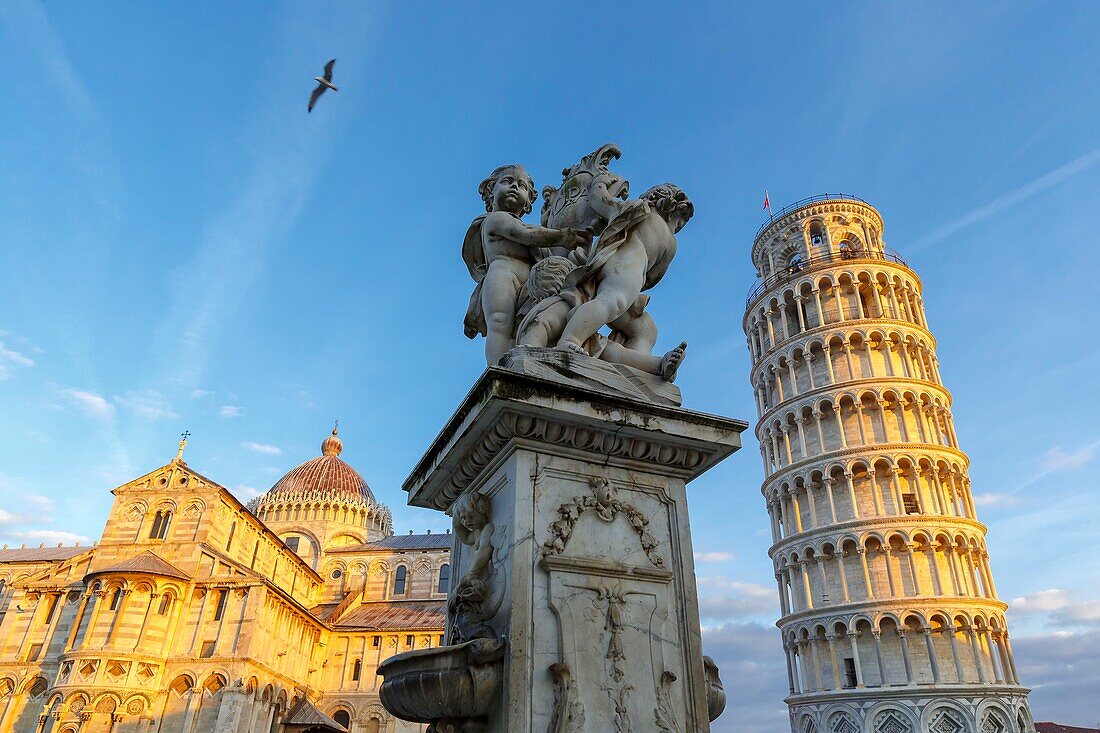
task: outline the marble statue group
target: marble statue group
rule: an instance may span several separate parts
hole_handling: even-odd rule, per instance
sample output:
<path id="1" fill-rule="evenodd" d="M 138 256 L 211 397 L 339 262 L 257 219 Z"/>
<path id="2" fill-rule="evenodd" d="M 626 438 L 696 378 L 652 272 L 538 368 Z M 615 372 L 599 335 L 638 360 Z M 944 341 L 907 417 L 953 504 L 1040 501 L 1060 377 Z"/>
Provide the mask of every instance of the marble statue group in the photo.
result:
<path id="1" fill-rule="evenodd" d="M 523 221 L 537 198 L 537 188 L 524 167 L 515 163 L 498 167 L 477 187 L 488 212 L 472 220 L 462 246 L 462 257 L 476 285 L 463 323 L 466 337 L 484 336 L 487 366 L 496 366 L 513 350 L 551 349 L 627 366 L 671 383 L 684 357 L 686 342 L 659 357 L 652 354 L 657 338 L 657 324 L 646 309 L 650 298 L 647 292 L 661 280 L 677 251 L 676 235 L 695 213 L 692 202 L 679 187 L 668 183 L 654 186 L 635 199 L 628 198 L 629 182 L 608 169 L 608 163 L 622 154 L 617 146 L 607 143 L 564 170 L 560 187 L 544 186 L 540 226 Z"/>

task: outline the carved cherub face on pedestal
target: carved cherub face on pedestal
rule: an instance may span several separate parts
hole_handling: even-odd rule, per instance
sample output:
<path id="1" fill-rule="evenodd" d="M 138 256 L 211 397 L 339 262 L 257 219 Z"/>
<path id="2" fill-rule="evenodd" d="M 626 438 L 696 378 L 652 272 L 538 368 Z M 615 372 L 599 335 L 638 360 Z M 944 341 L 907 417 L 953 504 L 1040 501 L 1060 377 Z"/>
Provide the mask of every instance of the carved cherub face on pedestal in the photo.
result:
<path id="1" fill-rule="evenodd" d="M 468 545 L 476 544 L 482 530 L 489 521 L 489 501 L 485 496 L 471 491 L 459 497 L 453 505 L 453 530 L 455 535 L 461 543 Z"/>

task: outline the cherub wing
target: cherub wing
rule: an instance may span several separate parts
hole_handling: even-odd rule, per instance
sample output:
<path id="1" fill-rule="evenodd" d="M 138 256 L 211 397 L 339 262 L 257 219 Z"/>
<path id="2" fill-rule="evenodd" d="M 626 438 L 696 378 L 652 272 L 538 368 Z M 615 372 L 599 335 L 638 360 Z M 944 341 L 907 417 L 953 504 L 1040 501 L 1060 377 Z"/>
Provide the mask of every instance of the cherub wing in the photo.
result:
<path id="1" fill-rule="evenodd" d="M 480 283 L 487 272 L 487 264 L 482 243 L 481 228 L 486 216 L 482 215 L 474 219 L 467 231 L 462 244 L 462 258 L 473 280 Z"/>

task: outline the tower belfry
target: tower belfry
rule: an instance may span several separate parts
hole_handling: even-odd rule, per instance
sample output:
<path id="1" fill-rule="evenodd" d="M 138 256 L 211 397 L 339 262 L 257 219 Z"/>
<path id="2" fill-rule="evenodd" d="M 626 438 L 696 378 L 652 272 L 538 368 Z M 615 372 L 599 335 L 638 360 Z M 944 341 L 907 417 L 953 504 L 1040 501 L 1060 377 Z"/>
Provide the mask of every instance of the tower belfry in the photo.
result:
<path id="1" fill-rule="evenodd" d="M 904 733 L 1033 732 L 1026 688 L 1020 686 L 1004 616 L 1007 604 L 998 599 L 988 561 L 984 525 L 977 519 L 968 476 L 969 459 L 959 446 L 950 409 L 952 400 L 940 377 L 934 339 L 925 320 L 920 279 L 898 255 L 884 248 L 881 214 L 856 196 L 828 195 L 803 200 L 776 213 L 756 234 L 751 255 L 760 280 L 748 296 L 743 324 L 752 358 L 751 378 L 760 417 L 756 429 L 765 471 L 763 486 L 774 539 L 770 550 L 781 599 L 780 629 L 787 658 L 791 728 L 794 733 Z"/>

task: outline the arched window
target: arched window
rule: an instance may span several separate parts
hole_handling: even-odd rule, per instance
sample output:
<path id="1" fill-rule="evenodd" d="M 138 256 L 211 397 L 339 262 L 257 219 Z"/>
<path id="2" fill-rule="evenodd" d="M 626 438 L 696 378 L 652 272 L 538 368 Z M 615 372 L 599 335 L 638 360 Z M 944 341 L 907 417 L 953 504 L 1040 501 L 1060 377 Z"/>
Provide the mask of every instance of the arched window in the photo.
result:
<path id="1" fill-rule="evenodd" d="M 450 568 L 449 564 L 444 564 L 440 567 L 437 591 L 439 593 L 447 593 L 449 589 L 450 575 Z"/>
<path id="2" fill-rule="evenodd" d="M 109 610 L 117 610 L 121 596 L 121 589 L 117 588 L 113 593 L 110 601 Z"/>
<path id="3" fill-rule="evenodd" d="M 163 594 L 157 611 L 158 615 L 164 616 L 168 613 L 171 607 L 172 597 L 169 593 Z"/>
<path id="4" fill-rule="evenodd" d="M 352 681 L 359 681 L 360 677 L 361 677 L 362 663 L 360 659 L 355 659 L 352 666 L 352 670 L 351 677 Z"/>
<path id="5" fill-rule="evenodd" d="M 2 596 L 6 589 L 6 581 L 4 580 L 0 580 L 0 596 Z"/>
<path id="6" fill-rule="evenodd" d="M 346 728 L 350 730 L 351 718 L 349 713 L 344 710 L 338 710 L 333 715 L 333 720 Z"/>
<path id="7" fill-rule="evenodd" d="M 824 243 L 824 225 L 819 221 L 814 221 L 810 226 L 809 230 L 811 246 L 816 247 L 821 247 Z"/>
<path id="8" fill-rule="evenodd" d="M 171 510 L 158 510 L 155 515 L 154 521 L 150 535 L 150 539 L 164 539 L 167 535 L 172 516 Z"/>
<path id="9" fill-rule="evenodd" d="M 394 595 L 404 595 L 406 591 L 407 571 L 406 567 L 402 565 L 396 569 L 393 589 Z"/>

